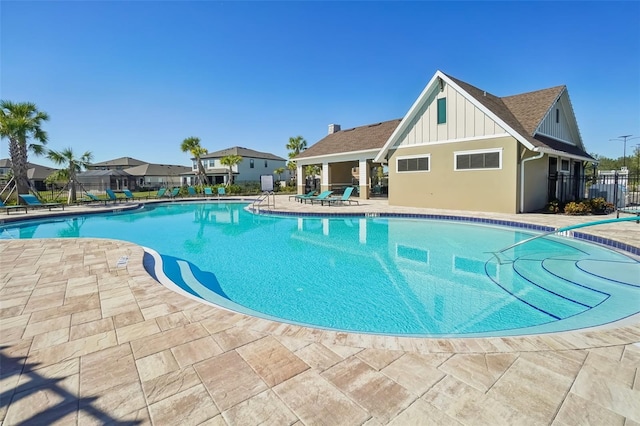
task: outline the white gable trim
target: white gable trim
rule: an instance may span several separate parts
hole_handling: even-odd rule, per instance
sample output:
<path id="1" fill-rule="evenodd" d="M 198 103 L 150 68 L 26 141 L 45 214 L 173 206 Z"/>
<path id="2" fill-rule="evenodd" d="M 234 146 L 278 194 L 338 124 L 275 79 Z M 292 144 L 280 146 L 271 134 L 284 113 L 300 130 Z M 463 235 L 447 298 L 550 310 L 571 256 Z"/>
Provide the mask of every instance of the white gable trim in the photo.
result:
<path id="1" fill-rule="evenodd" d="M 440 79 L 451 86 L 458 92 L 468 101 L 490 118 L 517 140 L 530 150 L 537 151 L 536 147 L 529 142 L 525 137 L 517 132 L 509 126 L 501 119 L 483 105 L 474 97 L 464 90 L 438 69 L 434 75 L 402 120 L 383 147 L 376 156 L 374 161 L 379 162 L 384 158 L 389 150 L 399 141 L 399 137 L 405 131 L 428 96 L 431 91 L 438 88 Z"/>

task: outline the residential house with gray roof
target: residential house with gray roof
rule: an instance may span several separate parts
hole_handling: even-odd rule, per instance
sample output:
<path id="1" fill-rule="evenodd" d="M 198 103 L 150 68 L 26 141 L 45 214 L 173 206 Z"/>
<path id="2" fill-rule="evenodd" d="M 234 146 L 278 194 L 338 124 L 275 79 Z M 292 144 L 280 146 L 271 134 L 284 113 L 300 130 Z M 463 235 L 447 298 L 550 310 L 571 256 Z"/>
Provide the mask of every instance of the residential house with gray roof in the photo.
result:
<path id="1" fill-rule="evenodd" d="M 286 168 L 286 164 L 287 160 L 270 153 L 262 152 L 242 147 L 236 146 L 202 155 L 201 160 L 211 184 L 227 184 L 229 169 L 227 166 L 221 164 L 220 160 L 224 157 L 231 155 L 238 155 L 242 157 L 242 161 L 238 164 L 232 167 L 233 182 L 237 183 L 244 182 L 260 182 L 261 176 L 268 175 L 273 176 L 274 181 L 281 179 L 286 180 L 289 176 L 289 172 Z M 191 173 L 194 178 L 198 170 L 197 162 L 192 158 L 193 164 Z M 275 173 L 275 169 L 284 168 L 285 172 L 281 176 Z"/>

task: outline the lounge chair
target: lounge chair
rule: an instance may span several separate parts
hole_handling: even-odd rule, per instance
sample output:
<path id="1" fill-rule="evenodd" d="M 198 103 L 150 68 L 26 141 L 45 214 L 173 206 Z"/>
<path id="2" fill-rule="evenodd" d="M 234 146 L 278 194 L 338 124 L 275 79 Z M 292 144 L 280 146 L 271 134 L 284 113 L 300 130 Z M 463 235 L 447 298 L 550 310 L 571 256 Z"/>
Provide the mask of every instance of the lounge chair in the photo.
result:
<path id="1" fill-rule="evenodd" d="M 3 201 L 1 199 L 0 202 L 0 209 L 5 209 L 8 215 L 10 213 L 8 212 L 19 209 L 23 209 L 26 214 L 27 212 L 27 206 L 21 205 L 5 205 Z"/>
<path id="2" fill-rule="evenodd" d="M 329 197 L 330 197 L 333 192 L 333 191 L 328 190 L 320 193 L 319 195 L 307 198 L 303 200 L 305 202 L 310 201 L 312 205 L 316 202 L 322 202 Z"/>
<path id="3" fill-rule="evenodd" d="M 194 187 L 190 186 L 187 189 L 190 197 L 196 197 L 197 195 L 197 193 Z"/>
<path id="4" fill-rule="evenodd" d="M 204 195 L 207 196 L 212 196 L 214 195 L 212 189 L 209 187 L 205 187 L 204 190 Z"/>
<path id="5" fill-rule="evenodd" d="M 170 198 L 175 198 L 179 195 L 180 189 L 179 187 L 175 187 L 177 188 L 173 188 L 172 192 L 169 195 Z"/>
<path id="6" fill-rule="evenodd" d="M 224 196 L 226 195 L 226 191 L 224 187 L 218 187 L 217 191 L 218 195 L 218 199 L 220 196 Z"/>
<path id="7" fill-rule="evenodd" d="M 51 203 L 42 203 L 38 198 L 33 195 L 29 194 L 19 194 L 19 197 L 26 203 L 28 207 L 39 208 L 48 208 L 50 212 L 52 208 L 62 208 L 64 211 L 64 204 L 55 202 Z"/>
<path id="8" fill-rule="evenodd" d="M 321 205 L 325 205 L 323 204 L 326 203 L 330 206 L 333 204 L 344 204 L 348 202 L 350 206 L 352 202 L 354 202 L 359 205 L 359 201 L 350 199 L 350 195 L 351 196 L 354 189 L 353 187 L 347 187 L 341 197 L 329 197 L 321 201 Z"/>
<path id="9" fill-rule="evenodd" d="M 90 202 L 88 203 L 95 202 L 101 202 L 105 204 L 106 205 L 109 200 L 99 198 L 93 194 L 87 192 L 86 194 L 87 200 L 81 200 L 84 202 Z"/>
<path id="10" fill-rule="evenodd" d="M 118 202 L 118 198 L 114 192 L 110 189 L 105 189 L 105 191 L 110 201 L 114 201 L 112 202 L 116 203 Z"/>
<path id="11" fill-rule="evenodd" d="M 122 191 L 125 196 L 125 198 L 127 201 L 132 200 L 132 201 L 137 199 L 136 198 L 129 189 L 123 189 Z"/>
<path id="12" fill-rule="evenodd" d="M 167 188 L 160 188 L 155 196 L 150 196 L 147 198 L 162 198 L 164 197 L 167 190 Z"/>
<path id="13" fill-rule="evenodd" d="M 307 199 L 314 196 L 314 195 L 316 191 L 315 189 L 310 191 L 306 194 L 298 194 L 289 196 L 289 200 L 293 199 L 292 198 L 297 201 L 302 202 L 303 199 Z"/>

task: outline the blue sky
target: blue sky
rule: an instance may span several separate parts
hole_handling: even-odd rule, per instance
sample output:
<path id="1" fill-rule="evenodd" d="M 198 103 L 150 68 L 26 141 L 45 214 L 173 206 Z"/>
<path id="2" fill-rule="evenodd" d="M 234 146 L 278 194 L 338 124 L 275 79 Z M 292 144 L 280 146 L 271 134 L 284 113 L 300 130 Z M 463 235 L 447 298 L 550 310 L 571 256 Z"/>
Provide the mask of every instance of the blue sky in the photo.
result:
<path id="1" fill-rule="evenodd" d="M 210 152 L 237 145 L 286 157 L 288 137 L 302 135 L 310 146 L 326 135 L 328 123 L 339 123 L 343 129 L 403 117 L 437 69 L 501 97 L 563 84 L 567 85 L 582 136 L 588 152 L 616 158 L 623 155 L 623 143 L 608 140 L 626 134 L 640 136 L 640 2 L 231 2 L 107 1 L 57 2 L 1 1 L 0 6 L 0 98 L 33 102 L 52 117 L 45 125 L 51 150 L 72 147 L 78 156 L 88 149 L 96 162 L 127 156 L 154 163 L 191 165 L 189 156 L 178 149 L 184 137 L 197 136 Z M 0 158 L 8 157 L 7 141 L 1 141 Z M 46 159 L 31 156 L 30 161 L 50 166 Z M 628 155 L 640 138 L 627 142 Z"/>

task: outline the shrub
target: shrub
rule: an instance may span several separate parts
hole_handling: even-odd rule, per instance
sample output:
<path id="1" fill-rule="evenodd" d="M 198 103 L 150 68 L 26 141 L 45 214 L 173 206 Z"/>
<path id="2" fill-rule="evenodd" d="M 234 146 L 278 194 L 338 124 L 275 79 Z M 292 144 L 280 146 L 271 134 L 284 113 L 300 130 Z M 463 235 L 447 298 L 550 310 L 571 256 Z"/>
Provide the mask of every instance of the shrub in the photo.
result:
<path id="1" fill-rule="evenodd" d="M 564 209 L 564 213 L 568 215 L 585 215 L 591 213 L 591 206 L 589 202 L 570 202 L 565 205 Z"/>
<path id="2" fill-rule="evenodd" d="M 545 207 L 545 212 L 552 213 L 559 213 L 561 209 L 561 208 L 560 204 L 558 200 L 551 200 Z"/>
<path id="3" fill-rule="evenodd" d="M 607 202 L 605 198 L 601 197 L 592 198 L 589 202 L 591 209 L 593 213 L 603 214 L 607 214 L 611 213 L 614 209 L 613 203 Z"/>

